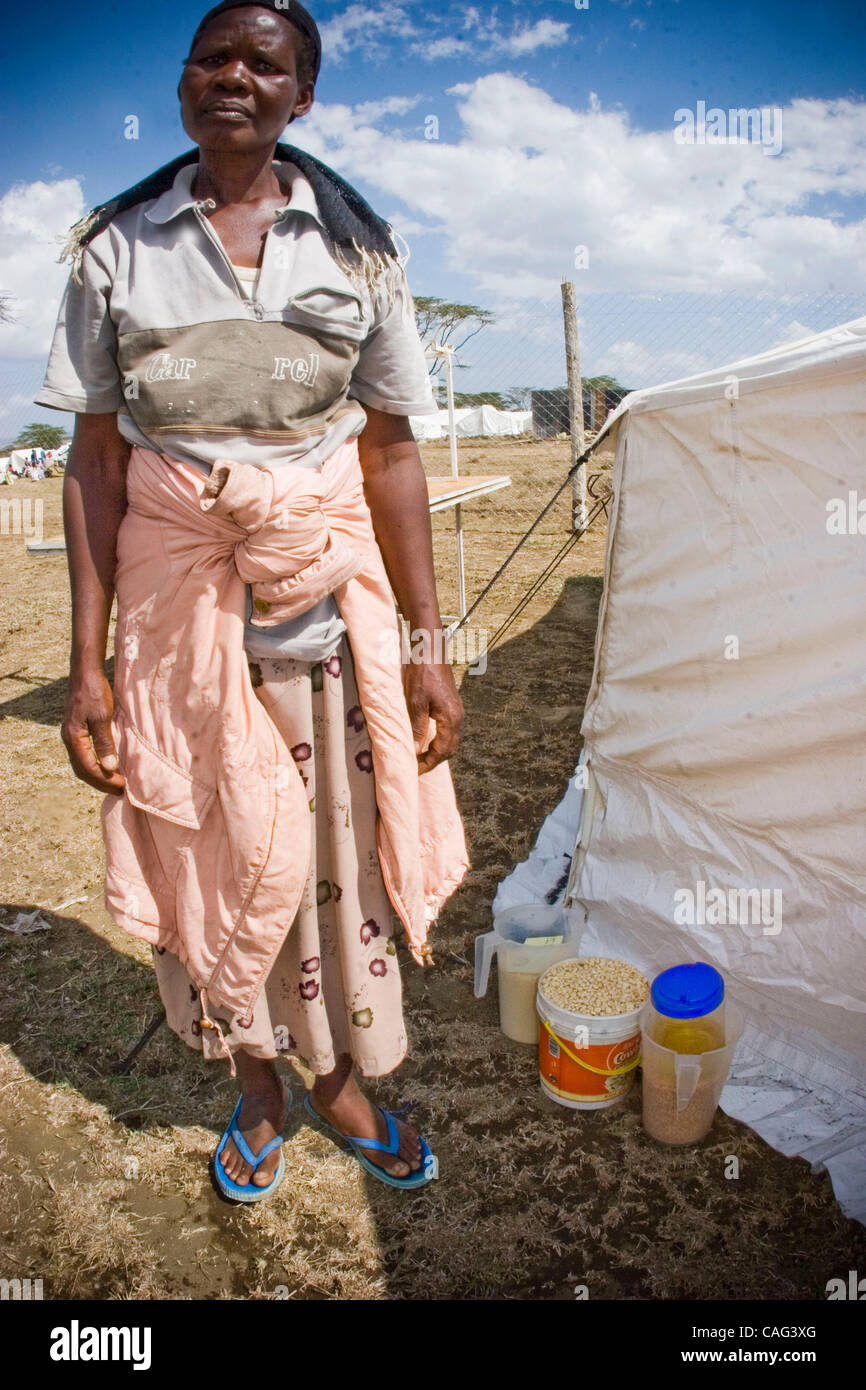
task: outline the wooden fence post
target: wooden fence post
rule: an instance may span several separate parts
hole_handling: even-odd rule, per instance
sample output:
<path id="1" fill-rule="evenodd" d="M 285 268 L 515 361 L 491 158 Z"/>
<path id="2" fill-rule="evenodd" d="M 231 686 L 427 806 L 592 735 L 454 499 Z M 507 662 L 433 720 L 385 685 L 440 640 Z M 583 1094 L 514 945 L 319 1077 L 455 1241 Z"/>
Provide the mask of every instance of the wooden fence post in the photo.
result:
<path id="1" fill-rule="evenodd" d="M 584 436 L 583 391 L 580 370 L 578 324 L 574 284 L 563 279 L 561 287 L 564 321 L 571 446 L 571 461 L 572 467 L 585 450 Z M 578 530 L 585 529 L 587 519 L 586 465 L 582 464 L 573 478 L 573 529 Z"/>

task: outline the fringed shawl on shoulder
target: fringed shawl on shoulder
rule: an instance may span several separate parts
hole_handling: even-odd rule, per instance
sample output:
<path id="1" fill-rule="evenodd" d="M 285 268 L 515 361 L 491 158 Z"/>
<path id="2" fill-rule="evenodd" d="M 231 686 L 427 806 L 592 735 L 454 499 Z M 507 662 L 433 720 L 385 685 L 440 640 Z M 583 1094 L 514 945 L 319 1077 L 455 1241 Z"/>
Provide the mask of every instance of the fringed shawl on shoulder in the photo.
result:
<path id="1" fill-rule="evenodd" d="M 362 281 L 373 292 L 382 277 L 391 285 L 390 270 L 402 264 L 392 237 L 390 224 L 376 214 L 356 189 L 322 161 L 294 146 L 277 143 L 274 158 L 294 163 L 311 183 L 330 241 L 330 253 L 350 279 Z M 80 266 L 85 246 L 120 213 L 136 205 L 157 197 L 171 187 L 180 169 L 199 160 L 199 150 L 194 149 L 163 166 L 133 186 L 98 206 L 71 227 L 59 259 L 72 258 L 72 277 L 80 284 Z"/>

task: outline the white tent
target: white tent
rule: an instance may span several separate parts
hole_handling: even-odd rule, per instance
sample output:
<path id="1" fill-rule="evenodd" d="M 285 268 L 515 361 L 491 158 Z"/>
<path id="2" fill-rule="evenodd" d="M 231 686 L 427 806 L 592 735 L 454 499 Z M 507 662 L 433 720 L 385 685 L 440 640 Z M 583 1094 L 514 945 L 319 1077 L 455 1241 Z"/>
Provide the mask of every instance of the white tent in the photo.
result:
<path id="1" fill-rule="evenodd" d="M 436 415 L 409 416 L 411 429 L 416 442 L 439 439 L 447 436 L 448 428 L 448 412 L 440 410 Z M 445 420 L 445 426 L 444 431 L 442 420 L 443 415 Z"/>
<path id="2" fill-rule="evenodd" d="M 584 748 L 567 796 L 543 826 L 532 856 L 499 885 L 493 911 L 545 897 L 571 865 L 565 900 L 584 927 L 580 954 L 623 954 L 653 974 L 678 960 L 702 959 L 717 965 L 749 1019 L 721 1105 L 777 1148 L 828 1168 L 843 1210 L 866 1223 L 866 322 L 866 318 L 724 368 L 627 396 L 601 433 L 616 445 L 614 485 L 594 672 L 582 726 Z"/>
<path id="3" fill-rule="evenodd" d="M 457 437 L 512 437 L 532 432 L 532 411 L 502 411 L 488 404 L 476 407 L 460 407 L 455 409 L 455 424 Z M 410 417 L 410 423 L 415 439 L 420 441 L 447 437 L 449 420 L 447 409 L 441 409 L 437 415 Z"/>
<path id="4" fill-rule="evenodd" d="M 532 411 L 506 411 L 500 410 L 489 404 L 484 404 L 478 407 L 472 408 L 457 422 L 457 436 L 474 437 L 514 437 L 532 430 Z"/>

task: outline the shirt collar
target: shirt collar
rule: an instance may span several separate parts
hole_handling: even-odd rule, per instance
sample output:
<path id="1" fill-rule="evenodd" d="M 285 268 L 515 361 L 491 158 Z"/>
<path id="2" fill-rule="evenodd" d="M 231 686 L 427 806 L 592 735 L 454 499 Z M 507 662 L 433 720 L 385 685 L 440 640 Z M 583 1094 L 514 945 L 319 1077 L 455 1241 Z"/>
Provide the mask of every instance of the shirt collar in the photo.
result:
<path id="1" fill-rule="evenodd" d="M 182 166 L 171 185 L 144 214 L 153 223 L 164 224 L 185 210 L 204 205 L 204 200 L 196 200 L 192 194 L 192 186 L 198 167 L 198 163 Z M 276 160 L 271 163 L 282 185 L 291 187 L 291 203 L 278 212 L 275 220 L 282 220 L 289 215 L 299 212 L 309 215 L 324 228 L 324 223 L 319 212 L 315 193 L 309 181 L 297 167 L 289 162 Z"/>

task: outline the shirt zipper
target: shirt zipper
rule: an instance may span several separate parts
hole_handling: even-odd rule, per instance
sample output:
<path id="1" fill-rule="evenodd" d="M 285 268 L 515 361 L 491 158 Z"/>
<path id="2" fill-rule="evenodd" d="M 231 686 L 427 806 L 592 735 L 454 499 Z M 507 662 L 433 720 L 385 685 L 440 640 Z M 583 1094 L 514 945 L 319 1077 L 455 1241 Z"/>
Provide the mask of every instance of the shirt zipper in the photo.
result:
<path id="1" fill-rule="evenodd" d="M 258 299 L 247 298 L 239 279 L 221 241 L 215 234 L 202 210 L 206 206 L 217 207 L 213 200 L 205 200 L 194 204 L 197 217 L 206 234 L 219 253 L 222 260 L 229 270 L 238 295 L 245 306 L 249 306 L 257 320 L 263 319 L 265 311 L 263 306 Z"/>
<path id="2" fill-rule="evenodd" d="M 196 215 L 208 238 L 216 248 L 224 264 L 228 267 L 238 296 L 246 307 L 251 309 L 255 318 L 260 321 L 265 317 L 264 305 L 258 300 L 248 297 L 237 276 L 230 260 L 221 241 L 214 232 L 202 210 L 206 206 L 217 207 L 213 200 L 202 200 L 193 204 Z M 336 334 L 351 341 L 361 342 L 366 333 L 360 296 L 355 295 L 359 308 L 359 317 L 352 325 L 352 331 Z M 308 322 L 312 320 L 314 325 L 321 325 L 324 331 L 334 333 L 334 329 L 328 316 L 307 309 L 306 314 Z M 259 269 L 258 286 L 261 286 L 267 255 L 267 242 L 266 242 L 262 265 Z M 295 304 L 293 298 L 289 304 Z M 266 236 L 270 237 L 270 229 Z"/>

